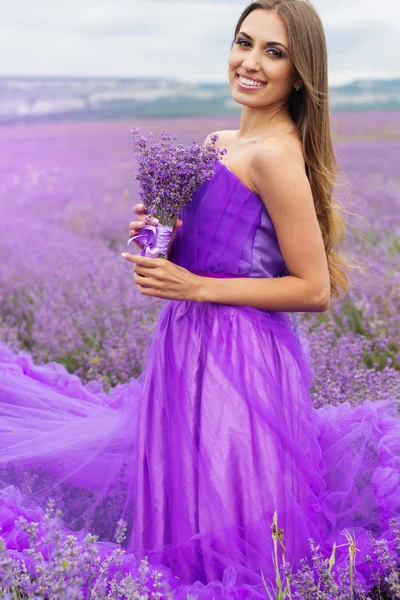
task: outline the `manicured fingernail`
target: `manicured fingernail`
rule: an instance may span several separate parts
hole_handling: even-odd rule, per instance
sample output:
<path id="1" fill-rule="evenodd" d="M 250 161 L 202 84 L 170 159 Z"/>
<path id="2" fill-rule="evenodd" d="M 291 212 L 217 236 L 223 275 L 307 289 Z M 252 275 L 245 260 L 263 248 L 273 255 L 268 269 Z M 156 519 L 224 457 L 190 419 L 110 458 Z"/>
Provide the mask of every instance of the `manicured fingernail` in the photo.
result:
<path id="1" fill-rule="evenodd" d="M 125 253 L 121 253 L 121 256 L 125 258 L 129 255 L 128 254 L 124 252 Z"/>
<path id="2" fill-rule="evenodd" d="M 155 218 L 152 220 L 153 223 L 158 224 L 159 223 L 159 219 Z"/>

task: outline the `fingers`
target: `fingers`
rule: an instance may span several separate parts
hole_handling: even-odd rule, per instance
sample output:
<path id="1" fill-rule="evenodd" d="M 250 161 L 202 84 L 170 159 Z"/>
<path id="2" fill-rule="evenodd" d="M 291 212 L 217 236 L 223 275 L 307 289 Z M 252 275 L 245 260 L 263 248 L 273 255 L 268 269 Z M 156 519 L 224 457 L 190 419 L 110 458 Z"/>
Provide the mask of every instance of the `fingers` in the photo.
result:
<path id="1" fill-rule="evenodd" d="M 174 230 L 178 229 L 182 224 L 183 223 L 182 220 L 178 219 L 176 219 L 174 226 Z"/>
<path id="2" fill-rule="evenodd" d="M 131 229 L 135 229 L 139 230 L 146 224 L 144 220 L 144 217 L 138 217 L 138 219 L 137 221 L 133 221 L 129 223 L 129 228 Z"/>
<path id="3" fill-rule="evenodd" d="M 139 215 L 142 214 L 146 214 L 146 210 L 147 210 L 144 204 L 140 203 L 137 203 L 134 207 L 133 209 L 135 213 Z"/>
<path id="4" fill-rule="evenodd" d="M 130 229 L 134 229 L 139 227 L 147 222 L 145 220 L 147 215 L 144 211 L 143 213 L 138 213 L 138 216 L 136 221 L 132 221 L 129 225 Z M 183 224 L 182 220 L 178 219 L 176 219 L 174 226 L 174 228 L 178 228 Z M 152 217 L 149 223 L 155 225 L 159 224 L 159 219 L 155 218 Z M 135 209 L 138 205 L 135 205 Z"/>
<path id="5" fill-rule="evenodd" d="M 156 225 L 159 223 L 159 219 L 155 218 L 151 218 L 150 222 L 145 221 L 146 217 L 144 213 L 138 215 L 137 220 L 129 223 L 129 236 L 132 237 L 138 233 L 146 224 Z M 173 230 L 174 232 L 183 224 L 182 220 L 178 219 L 175 222 Z M 134 207 L 139 206 L 138 204 Z"/>
<path id="6" fill-rule="evenodd" d="M 165 267 L 166 263 L 165 259 L 161 258 L 144 257 L 137 255 L 133 255 L 128 252 L 124 252 L 120 255 L 127 260 L 135 264 L 142 268 L 142 273 L 148 268 L 154 269 L 158 267 Z"/>
<path id="7" fill-rule="evenodd" d="M 139 215 L 137 221 L 133 221 L 129 223 L 130 237 L 137 234 L 146 224 L 148 224 L 145 220 L 146 216 L 147 215 Z M 149 222 L 149 224 L 154 225 L 158 225 L 159 221 L 160 220 L 152 218 Z"/>
<path id="8" fill-rule="evenodd" d="M 138 234 L 145 224 L 146 223 L 132 222 L 129 226 L 129 237 L 132 237 Z"/>

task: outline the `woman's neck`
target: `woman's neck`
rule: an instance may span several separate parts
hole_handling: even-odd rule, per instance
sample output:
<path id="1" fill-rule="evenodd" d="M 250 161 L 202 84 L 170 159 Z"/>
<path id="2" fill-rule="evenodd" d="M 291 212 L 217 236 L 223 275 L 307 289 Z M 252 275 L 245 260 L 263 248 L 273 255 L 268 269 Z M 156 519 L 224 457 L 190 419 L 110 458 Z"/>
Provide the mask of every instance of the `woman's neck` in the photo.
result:
<path id="1" fill-rule="evenodd" d="M 240 127 L 235 136 L 236 139 L 254 139 L 283 135 L 294 132 L 297 128 L 286 107 L 277 110 L 276 107 L 264 107 L 261 109 L 256 109 L 248 107 L 243 107 L 241 116 Z"/>

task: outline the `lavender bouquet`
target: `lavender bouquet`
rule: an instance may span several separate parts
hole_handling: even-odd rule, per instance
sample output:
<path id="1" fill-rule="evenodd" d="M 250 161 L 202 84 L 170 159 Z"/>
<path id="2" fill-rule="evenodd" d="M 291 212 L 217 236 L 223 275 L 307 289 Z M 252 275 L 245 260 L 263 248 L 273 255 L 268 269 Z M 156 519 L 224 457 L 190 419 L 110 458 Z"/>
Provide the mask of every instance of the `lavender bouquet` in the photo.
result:
<path id="1" fill-rule="evenodd" d="M 215 161 L 228 150 L 216 148 L 215 143 L 218 139 L 218 134 L 213 134 L 210 138 L 212 143 L 207 143 L 205 147 L 194 142 L 190 145 L 174 144 L 178 136 L 169 134 L 165 131 L 161 132 L 159 144 L 155 141 L 154 135 L 151 131 L 148 139 L 141 133 L 141 129 L 138 127 L 132 130 L 134 150 L 137 156 L 138 164 L 138 170 L 135 177 L 140 183 L 140 189 L 139 196 L 146 207 L 148 218 L 155 217 L 159 219 L 159 224 L 155 226 L 147 224 L 134 236 L 129 239 L 128 246 L 133 242 L 143 256 L 167 258 L 167 251 L 174 227 L 175 222 L 182 209 L 192 198 L 197 188 L 213 175 Z M 143 244 L 143 250 L 136 242 Z"/>

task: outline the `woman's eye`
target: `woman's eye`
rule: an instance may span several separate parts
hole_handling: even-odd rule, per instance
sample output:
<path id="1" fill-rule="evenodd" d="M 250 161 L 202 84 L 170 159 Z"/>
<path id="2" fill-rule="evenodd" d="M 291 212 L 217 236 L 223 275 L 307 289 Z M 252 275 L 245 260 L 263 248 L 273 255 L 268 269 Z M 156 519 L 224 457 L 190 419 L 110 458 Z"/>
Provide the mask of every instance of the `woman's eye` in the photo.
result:
<path id="1" fill-rule="evenodd" d="M 272 56 L 279 58 L 282 58 L 283 56 L 283 52 L 275 48 L 270 48 L 266 51 L 269 52 L 273 52 Z M 246 45 L 244 46 L 249 46 L 250 44 L 250 42 L 244 39 L 239 39 L 235 41 L 235 43 L 241 46 Z"/>
<path id="2" fill-rule="evenodd" d="M 240 39 L 234 42 L 237 43 L 235 44 L 242 45 L 242 43 L 249 45 L 249 42 L 248 41 L 243 39 Z"/>
<path id="3" fill-rule="evenodd" d="M 284 55 L 283 54 L 282 51 L 281 51 L 277 49 L 271 48 L 273 49 L 269 49 L 269 51 L 275 52 L 274 56 L 276 56 L 280 58 Z"/>

